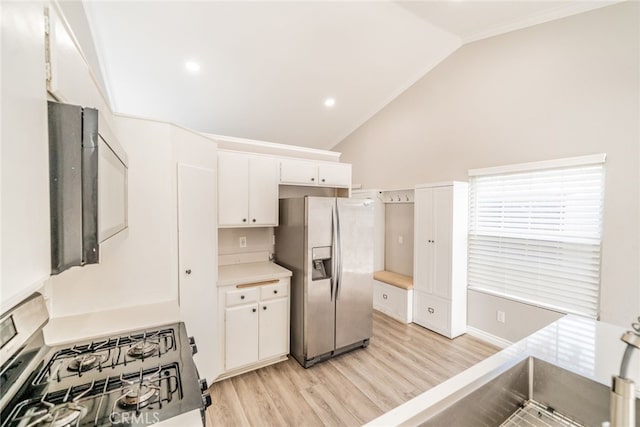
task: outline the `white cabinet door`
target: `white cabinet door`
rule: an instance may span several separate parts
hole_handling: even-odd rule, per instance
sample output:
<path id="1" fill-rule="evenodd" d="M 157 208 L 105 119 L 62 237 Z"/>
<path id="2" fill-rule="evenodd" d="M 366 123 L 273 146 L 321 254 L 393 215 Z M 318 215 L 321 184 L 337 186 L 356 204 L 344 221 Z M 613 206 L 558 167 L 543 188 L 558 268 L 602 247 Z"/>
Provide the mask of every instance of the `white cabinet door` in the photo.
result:
<path id="1" fill-rule="evenodd" d="M 220 152 L 218 156 L 218 186 L 219 190 L 218 203 L 219 227 L 264 226 L 276 226 L 278 221 L 278 164 L 276 159 L 272 157 L 239 153 Z"/>
<path id="2" fill-rule="evenodd" d="M 431 289 L 434 295 L 444 298 L 451 298 L 451 278 L 452 228 L 453 208 L 452 204 L 453 200 L 453 187 L 448 186 L 446 187 L 437 187 L 432 190 L 432 224 L 430 236 L 431 236 L 432 255 L 431 268 L 432 273 L 431 277 L 432 283 Z"/>
<path id="3" fill-rule="evenodd" d="M 318 185 L 334 187 L 351 187 L 351 165 L 344 163 L 337 163 L 333 164 L 325 163 L 320 163 L 318 166 Z"/>
<path id="4" fill-rule="evenodd" d="M 433 213 L 432 201 L 433 189 L 429 188 L 424 188 L 415 190 L 414 201 L 414 281 L 414 289 L 429 293 L 433 293 L 433 255 L 434 247 L 431 236 L 432 235 Z"/>
<path id="5" fill-rule="evenodd" d="M 318 177 L 317 164 L 314 162 L 302 160 L 290 159 L 282 159 L 280 163 L 280 184 L 317 185 Z"/>
<path id="6" fill-rule="evenodd" d="M 225 369 L 229 370 L 250 364 L 256 362 L 258 358 L 259 315 L 258 310 L 258 304 L 250 304 L 237 307 L 229 308 L 225 309 Z"/>
<path id="7" fill-rule="evenodd" d="M 250 156 L 248 174 L 249 172 L 248 199 L 249 213 L 248 217 L 249 225 L 270 226 L 277 226 L 278 222 L 278 163 L 276 159 L 272 157 L 260 156 Z"/>
<path id="8" fill-rule="evenodd" d="M 180 314 L 187 328 L 189 334 L 194 336 L 200 350 L 194 357 L 201 376 L 213 380 L 216 375 L 216 367 L 212 355 L 216 355 L 216 342 L 211 337 L 211 326 L 216 324 L 217 314 L 210 309 L 216 306 L 217 296 L 215 281 L 217 274 L 217 265 L 211 261 L 217 257 L 216 196 L 216 175 L 214 170 L 182 164 L 178 164 L 178 204 L 179 290 Z"/>
<path id="9" fill-rule="evenodd" d="M 288 353 L 289 345 L 289 325 L 288 321 L 289 315 L 289 306 L 287 297 L 275 300 L 267 301 L 260 304 L 260 310 L 259 328 L 260 332 L 259 343 L 259 359 L 261 360 Z"/>
<path id="10" fill-rule="evenodd" d="M 218 222 L 219 226 L 225 226 L 244 225 L 248 224 L 249 201 L 248 197 L 249 191 L 249 160 L 247 155 L 235 153 L 219 152 L 218 157 Z"/>

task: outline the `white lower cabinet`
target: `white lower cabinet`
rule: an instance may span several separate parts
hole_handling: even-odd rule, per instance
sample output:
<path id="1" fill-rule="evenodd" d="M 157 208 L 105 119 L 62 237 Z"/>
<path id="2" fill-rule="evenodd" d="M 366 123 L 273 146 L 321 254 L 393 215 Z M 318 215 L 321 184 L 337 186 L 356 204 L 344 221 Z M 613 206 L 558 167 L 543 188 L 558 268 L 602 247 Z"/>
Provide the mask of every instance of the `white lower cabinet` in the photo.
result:
<path id="1" fill-rule="evenodd" d="M 262 333 L 259 335 L 258 344 L 258 360 L 262 360 L 274 357 L 288 352 L 289 344 L 289 327 L 288 298 L 281 298 L 274 300 L 261 303 L 259 309 L 259 329 Z"/>
<path id="2" fill-rule="evenodd" d="M 404 323 L 412 323 L 413 299 L 414 289 L 403 289 L 374 279 L 373 284 L 373 308 L 382 312 L 395 319 Z"/>
<path id="3" fill-rule="evenodd" d="M 259 328 L 259 321 L 258 304 L 253 304 L 238 306 L 225 309 L 225 370 L 231 370 L 257 361 L 259 356 L 258 350 Z"/>
<path id="4" fill-rule="evenodd" d="M 224 371 L 218 379 L 222 379 L 285 359 L 289 351 L 289 341 L 290 303 L 289 294 L 290 278 L 262 282 L 227 286 L 219 288 L 219 299 L 224 317 L 222 324 L 222 332 L 224 347 Z"/>
<path id="5" fill-rule="evenodd" d="M 446 336 L 451 336 L 451 308 L 450 301 L 428 294 L 416 290 L 414 294 L 414 305 L 413 318 L 414 322 L 422 325 L 434 331 Z"/>

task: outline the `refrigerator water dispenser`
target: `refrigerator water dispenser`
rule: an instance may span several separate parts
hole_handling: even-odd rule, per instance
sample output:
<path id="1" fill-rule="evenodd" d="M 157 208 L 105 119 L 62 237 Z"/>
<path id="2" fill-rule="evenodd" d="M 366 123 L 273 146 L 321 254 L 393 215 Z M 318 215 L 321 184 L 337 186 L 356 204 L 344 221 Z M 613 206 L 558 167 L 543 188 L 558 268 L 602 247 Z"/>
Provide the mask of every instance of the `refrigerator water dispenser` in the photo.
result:
<path id="1" fill-rule="evenodd" d="M 312 281 L 327 279 L 331 278 L 331 267 L 332 263 L 331 252 L 331 246 L 326 246 L 322 247 L 316 247 L 312 248 Z"/>

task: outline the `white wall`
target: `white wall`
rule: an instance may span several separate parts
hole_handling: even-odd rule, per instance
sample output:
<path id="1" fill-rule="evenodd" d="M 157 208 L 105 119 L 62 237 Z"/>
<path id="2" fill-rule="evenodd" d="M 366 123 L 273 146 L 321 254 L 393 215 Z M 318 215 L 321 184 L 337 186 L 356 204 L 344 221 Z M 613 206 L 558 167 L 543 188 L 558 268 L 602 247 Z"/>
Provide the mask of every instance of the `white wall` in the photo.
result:
<path id="1" fill-rule="evenodd" d="M 414 239 L 414 203 L 387 203 L 385 206 L 385 234 L 384 269 L 409 276 L 413 277 Z M 402 237 L 402 243 L 400 243 L 400 237 Z"/>
<path id="2" fill-rule="evenodd" d="M 362 183 L 365 188 L 403 188 L 419 183 L 452 180 L 467 180 L 467 169 L 567 157 L 602 152 L 608 153 L 602 255 L 601 320 L 627 326 L 640 313 L 639 230 L 640 161 L 639 106 L 640 54 L 639 5 L 636 1 L 619 4 L 465 45 L 334 148 L 343 153 L 342 160 L 353 163 L 353 181 Z M 479 298 L 470 298 L 468 324 L 499 336 L 506 336 L 504 328 L 495 321 L 495 306 Z M 524 335 L 528 329 L 522 311 L 508 301 L 503 302 L 516 310 L 506 322 L 517 322 L 508 336 L 512 338 Z M 525 319 L 547 319 L 550 313 L 536 309 Z"/>
<path id="3" fill-rule="evenodd" d="M 99 264 L 75 267 L 51 278 L 50 283 L 53 316 L 60 317 L 70 315 L 173 300 L 177 300 L 177 229 L 176 170 L 171 135 L 171 125 L 143 120 L 115 117 L 115 133 L 128 156 L 128 211 L 129 228 L 122 235 L 118 235 L 101 244 L 101 259 Z"/>
<path id="4" fill-rule="evenodd" d="M 243 254 L 255 252 L 267 252 L 271 255 L 274 251 L 273 238 L 274 232 L 273 227 L 260 227 L 254 228 L 251 227 L 247 228 L 222 228 L 218 230 L 218 255 L 222 256 L 234 254 Z M 247 245 L 244 249 L 239 247 L 239 237 L 246 237 Z"/>
<path id="5" fill-rule="evenodd" d="M 0 311 L 4 311 L 27 296 L 41 285 L 50 272 L 49 180 L 48 175 L 48 145 L 45 76 L 44 71 L 44 25 L 43 4 L 39 2 L 2 2 L 0 17 L 1 21 L 0 51 L 2 55 L 0 77 L 1 192 L 0 299 Z"/>

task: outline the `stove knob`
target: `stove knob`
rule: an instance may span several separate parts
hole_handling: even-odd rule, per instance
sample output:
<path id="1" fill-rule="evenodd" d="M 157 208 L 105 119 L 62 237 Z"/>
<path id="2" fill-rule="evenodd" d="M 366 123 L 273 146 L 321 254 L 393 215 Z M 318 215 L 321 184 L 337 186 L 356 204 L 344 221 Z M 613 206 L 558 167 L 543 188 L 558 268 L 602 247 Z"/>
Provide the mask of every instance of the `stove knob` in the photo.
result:
<path id="1" fill-rule="evenodd" d="M 212 399 L 209 393 L 210 392 L 207 392 L 202 394 L 202 402 L 204 406 L 205 409 L 210 406 L 211 406 L 212 402 Z"/>
<path id="2" fill-rule="evenodd" d="M 208 384 L 205 378 L 198 380 L 200 387 L 201 392 L 203 392 L 207 391 L 208 387 Z"/>
<path id="3" fill-rule="evenodd" d="M 197 345 L 196 345 L 194 337 L 192 336 L 193 337 L 189 337 L 189 344 L 191 348 L 192 352 L 192 355 L 194 355 L 198 352 Z"/>

